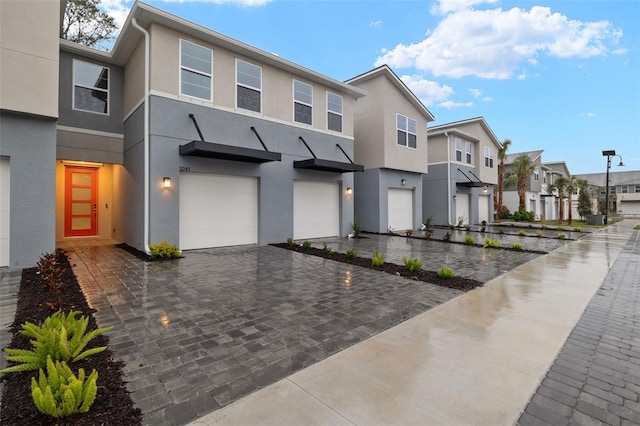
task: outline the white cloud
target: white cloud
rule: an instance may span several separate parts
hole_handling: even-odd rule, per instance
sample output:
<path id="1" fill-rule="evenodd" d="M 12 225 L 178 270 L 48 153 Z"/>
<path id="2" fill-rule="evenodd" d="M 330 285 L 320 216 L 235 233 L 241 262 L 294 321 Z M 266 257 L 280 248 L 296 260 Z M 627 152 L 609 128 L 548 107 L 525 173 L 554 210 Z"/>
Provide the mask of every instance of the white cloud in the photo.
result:
<path id="1" fill-rule="evenodd" d="M 377 28 L 381 27 L 383 22 L 382 20 L 378 20 L 378 21 L 371 22 L 368 27 Z"/>
<path id="2" fill-rule="evenodd" d="M 482 4 L 493 3 L 498 3 L 500 0 L 440 0 L 439 3 L 432 6 L 431 11 L 432 14 L 446 14 L 452 12 L 456 12 L 462 10 L 469 9 L 476 5 Z"/>
<path id="3" fill-rule="evenodd" d="M 485 102 L 489 102 L 493 101 L 493 98 L 491 97 L 483 97 L 481 100 Z"/>
<path id="4" fill-rule="evenodd" d="M 480 89 L 475 88 L 471 88 L 467 90 L 476 98 L 480 97 L 482 95 L 483 91 Z"/>
<path id="5" fill-rule="evenodd" d="M 465 102 L 467 103 L 455 102 L 450 100 L 448 101 L 442 102 L 439 104 L 437 106 L 449 109 L 455 108 L 466 107 L 471 107 L 473 106 L 473 102 Z"/>
<path id="6" fill-rule="evenodd" d="M 621 31 L 614 28 L 608 21 L 588 22 L 573 20 L 562 14 L 552 12 L 550 7 L 535 6 L 528 10 L 517 8 L 506 10 L 499 8 L 484 10 L 474 10 L 471 6 L 488 2 L 478 0 L 454 0 L 440 2 L 438 10 L 446 14 L 434 30 L 428 31 L 424 40 L 408 44 L 399 44 L 391 49 L 383 49 L 376 61 L 376 66 L 384 64 L 397 68 L 414 67 L 421 71 L 430 71 L 436 76 L 461 77 L 471 75 L 491 79 L 507 79 L 522 74 L 522 66 L 528 64 L 535 67 L 539 54 L 562 58 L 578 57 L 585 58 L 623 52 L 621 48 L 613 49 L 622 35 Z"/>
<path id="7" fill-rule="evenodd" d="M 421 75 L 402 75 L 400 78 L 405 84 L 421 101 L 424 105 L 429 106 L 433 105 L 438 102 L 446 100 L 454 93 L 454 89 L 452 87 L 445 85 L 441 85 L 437 82 L 424 79 Z"/>
<path id="8" fill-rule="evenodd" d="M 186 3 L 190 2 L 195 3 L 202 3 L 223 4 L 227 4 L 252 7 L 255 6 L 261 6 L 267 4 L 273 0 L 161 0 L 167 3 L 173 3 L 177 2 L 182 3 Z"/>
<path id="9" fill-rule="evenodd" d="M 131 8 L 126 5 L 127 2 L 124 0 L 102 0 L 101 5 L 107 14 L 113 17 L 118 27 L 118 33 L 124 24 Z"/>
<path id="10" fill-rule="evenodd" d="M 595 117 L 596 115 L 597 114 L 592 112 L 588 112 L 586 113 L 580 113 L 580 116 Z"/>

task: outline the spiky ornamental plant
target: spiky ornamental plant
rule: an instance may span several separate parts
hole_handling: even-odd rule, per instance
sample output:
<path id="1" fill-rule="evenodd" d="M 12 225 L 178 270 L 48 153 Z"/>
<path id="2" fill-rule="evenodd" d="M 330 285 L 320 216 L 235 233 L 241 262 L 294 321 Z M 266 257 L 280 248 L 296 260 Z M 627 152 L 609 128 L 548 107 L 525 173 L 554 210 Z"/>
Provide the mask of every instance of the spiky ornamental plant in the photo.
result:
<path id="1" fill-rule="evenodd" d="M 105 350 L 106 346 L 84 350 L 88 343 L 99 335 L 112 329 L 113 327 L 99 328 L 87 333 L 88 317 L 83 316 L 77 320 L 78 311 L 72 311 L 65 315 L 61 310 L 46 318 L 41 327 L 27 321 L 23 324 L 20 333 L 28 337 L 32 338 L 31 343 L 35 349 L 31 350 L 4 348 L 8 355 L 6 359 L 19 364 L 0 370 L 2 373 L 26 371 L 30 371 L 45 367 L 47 356 L 51 356 L 52 360 L 57 361 L 74 362 Z"/>
<path id="2" fill-rule="evenodd" d="M 39 368 L 39 380 L 32 377 L 31 382 L 32 398 L 38 410 L 47 415 L 57 418 L 68 416 L 72 414 L 88 412 L 96 397 L 98 372 L 94 369 L 86 379 L 84 369 L 80 368 L 76 377 L 66 363 L 58 361 L 54 363 L 49 355 L 46 361 L 47 374 Z"/>

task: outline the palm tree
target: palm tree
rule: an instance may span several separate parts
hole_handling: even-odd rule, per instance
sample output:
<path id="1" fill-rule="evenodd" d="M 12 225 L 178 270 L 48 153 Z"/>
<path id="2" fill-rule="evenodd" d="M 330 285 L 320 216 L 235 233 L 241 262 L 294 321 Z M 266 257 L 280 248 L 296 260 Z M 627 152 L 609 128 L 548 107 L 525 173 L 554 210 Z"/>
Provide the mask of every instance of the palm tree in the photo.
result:
<path id="1" fill-rule="evenodd" d="M 566 188 L 568 195 L 569 193 L 568 200 L 568 219 L 567 224 L 570 225 L 572 224 L 572 194 L 578 190 L 578 189 L 582 190 L 586 186 L 587 182 L 586 181 L 575 176 L 570 176 L 568 179 L 568 183 Z"/>
<path id="2" fill-rule="evenodd" d="M 558 224 L 561 225 L 564 218 L 564 193 L 569 189 L 570 185 L 570 179 L 564 176 L 559 176 L 554 183 L 548 186 L 548 192 L 551 193 L 555 190 L 559 191 L 558 192 L 558 196 L 560 201 L 559 208 L 559 213 Z M 571 223 L 569 220 L 569 224 Z"/>
<path id="3" fill-rule="evenodd" d="M 507 174 L 504 180 L 504 185 L 508 186 L 517 183 L 517 190 L 519 197 L 519 210 L 523 211 L 526 210 L 526 200 L 525 202 L 527 185 L 528 181 L 536 166 L 528 154 L 525 153 L 520 155 L 514 160 L 512 170 L 511 172 Z"/>
<path id="4" fill-rule="evenodd" d="M 498 167 L 498 195 L 497 202 L 494 197 L 494 210 L 498 215 L 498 212 L 502 210 L 503 202 L 504 181 L 505 177 L 505 161 L 507 154 L 507 152 L 512 142 L 510 139 L 504 139 L 501 146 L 498 150 L 497 154 L 499 162 Z"/>

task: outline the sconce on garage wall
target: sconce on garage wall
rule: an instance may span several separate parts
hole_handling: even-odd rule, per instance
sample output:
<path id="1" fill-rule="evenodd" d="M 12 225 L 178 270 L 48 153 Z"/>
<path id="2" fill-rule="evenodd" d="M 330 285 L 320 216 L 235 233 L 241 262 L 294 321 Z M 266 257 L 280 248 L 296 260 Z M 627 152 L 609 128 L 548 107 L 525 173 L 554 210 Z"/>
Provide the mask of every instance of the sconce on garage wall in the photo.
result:
<path id="1" fill-rule="evenodd" d="M 484 186 L 482 191 L 483 191 L 484 194 L 487 194 L 488 192 L 488 186 Z"/>
<path id="2" fill-rule="evenodd" d="M 172 188 L 171 187 L 171 178 L 167 177 L 164 177 L 163 180 L 163 188 L 168 189 Z"/>
<path id="3" fill-rule="evenodd" d="M 353 194 L 353 189 L 351 187 L 347 187 L 345 193 L 345 195 L 350 196 Z"/>
<path id="4" fill-rule="evenodd" d="M 402 186 L 406 185 L 406 179 L 401 179 L 401 184 Z"/>

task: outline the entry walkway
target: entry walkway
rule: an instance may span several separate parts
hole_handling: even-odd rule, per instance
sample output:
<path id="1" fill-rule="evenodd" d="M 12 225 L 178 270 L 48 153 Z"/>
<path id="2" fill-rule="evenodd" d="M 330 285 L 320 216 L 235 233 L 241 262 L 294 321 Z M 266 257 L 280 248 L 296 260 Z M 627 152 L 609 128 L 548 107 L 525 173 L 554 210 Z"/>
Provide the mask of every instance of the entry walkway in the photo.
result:
<path id="1" fill-rule="evenodd" d="M 624 221 L 559 248 L 550 254 L 528 262 L 474 290 L 441 305 L 195 421 L 192 425 L 273 425 L 291 424 L 322 425 L 512 425 L 516 422 L 597 290 L 599 289 L 632 233 L 633 221 Z"/>

